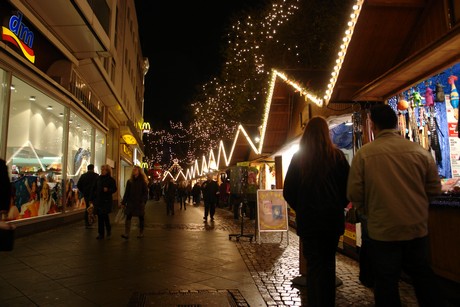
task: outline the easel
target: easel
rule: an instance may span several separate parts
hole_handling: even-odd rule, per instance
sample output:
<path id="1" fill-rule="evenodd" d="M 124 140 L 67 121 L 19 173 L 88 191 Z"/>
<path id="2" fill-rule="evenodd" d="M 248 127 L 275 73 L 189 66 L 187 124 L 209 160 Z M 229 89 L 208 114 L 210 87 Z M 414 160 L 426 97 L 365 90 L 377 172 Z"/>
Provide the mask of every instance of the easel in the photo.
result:
<path id="1" fill-rule="evenodd" d="M 249 241 L 252 242 L 253 237 L 254 239 L 254 234 L 244 234 L 244 221 L 243 206 L 243 202 L 241 202 L 239 206 L 239 213 L 241 224 L 241 229 L 239 234 L 229 234 L 229 240 L 231 240 L 233 236 L 234 237 L 236 238 L 236 242 L 237 240 L 238 242 L 241 237 L 245 237 L 249 238 Z"/>

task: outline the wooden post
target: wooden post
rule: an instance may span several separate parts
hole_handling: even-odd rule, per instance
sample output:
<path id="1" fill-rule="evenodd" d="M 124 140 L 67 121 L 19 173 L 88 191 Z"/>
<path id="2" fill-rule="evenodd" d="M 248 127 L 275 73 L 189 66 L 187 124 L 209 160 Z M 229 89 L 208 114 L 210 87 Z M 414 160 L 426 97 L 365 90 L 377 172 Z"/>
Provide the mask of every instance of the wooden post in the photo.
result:
<path id="1" fill-rule="evenodd" d="M 283 173 L 282 156 L 275 156 L 275 175 L 276 185 L 276 189 L 282 189 L 284 185 L 283 178 Z"/>

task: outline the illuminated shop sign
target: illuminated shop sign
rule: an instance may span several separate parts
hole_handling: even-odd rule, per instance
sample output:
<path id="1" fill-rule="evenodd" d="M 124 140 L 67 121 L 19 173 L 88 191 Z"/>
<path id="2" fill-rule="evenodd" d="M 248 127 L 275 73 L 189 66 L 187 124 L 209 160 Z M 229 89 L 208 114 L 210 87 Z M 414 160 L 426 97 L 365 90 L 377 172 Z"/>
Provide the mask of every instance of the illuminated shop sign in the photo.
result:
<path id="1" fill-rule="evenodd" d="M 7 41 L 11 43 L 17 47 L 22 53 L 31 63 L 35 63 L 35 56 L 33 48 L 34 39 L 35 35 L 30 29 L 23 21 L 23 14 L 18 11 L 16 15 L 12 15 L 9 20 L 8 27 L 2 26 L 2 40 Z"/>
<path id="2" fill-rule="evenodd" d="M 143 161 L 140 165 L 140 167 L 144 169 L 148 169 L 149 167 L 148 163 L 144 162 Z"/>
<path id="3" fill-rule="evenodd" d="M 123 144 L 122 145 L 123 153 L 127 155 L 128 157 L 132 158 L 133 156 L 133 152 L 127 145 Z"/>
<path id="4" fill-rule="evenodd" d="M 150 123 L 148 122 L 144 122 L 142 125 L 142 132 L 145 133 L 150 133 L 151 129 Z"/>

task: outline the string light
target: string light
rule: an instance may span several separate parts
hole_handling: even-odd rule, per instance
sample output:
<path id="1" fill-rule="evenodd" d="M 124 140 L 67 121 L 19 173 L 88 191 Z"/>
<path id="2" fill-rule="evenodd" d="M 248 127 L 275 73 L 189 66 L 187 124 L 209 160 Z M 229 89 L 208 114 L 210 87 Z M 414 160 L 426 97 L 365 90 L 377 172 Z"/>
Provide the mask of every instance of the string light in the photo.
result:
<path id="1" fill-rule="evenodd" d="M 188 124 L 177 122 L 170 122 L 170 129 L 153 131 L 145 136 L 145 143 L 151 152 L 146 159 L 151 163 L 159 162 L 165 164 L 176 158 L 181 165 L 189 165 L 185 177 L 201 176 L 206 165 L 208 169 L 215 152 L 211 149 L 218 149 L 215 161 L 218 166 L 220 162 L 230 163 L 234 147 L 229 152 L 225 150 L 223 143 L 229 142 L 240 133 L 245 134 L 240 128 L 239 122 L 249 123 L 248 120 L 240 118 L 244 114 L 257 125 L 261 124 L 261 135 L 257 146 L 249 144 L 254 152 L 260 153 L 264 142 L 265 132 L 275 83 L 278 77 L 291 86 L 307 100 L 321 106 L 328 103 L 338 77 L 360 10 L 363 0 L 358 0 L 353 7 L 344 35 L 324 97 L 320 98 L 308 90 L 300 83 L 272 68 L 282 60 L 284 66 L 289 61 L 290 68 L 301 67 L 312 63 L 308 62 L 311 55 L 307 51 L 308 45 L 319 41 L 311 42 L 308 37 L 292 35 L 288 23 L 296 15 L 294 21 L 304 24 L 305 17 L 297 12 L 308 14 L 311 10 L 306 7 L 299 11 L 301 0 L 273 0 L 267 9 L 252 13 L 235 20 L 226 36 L 224 49 L 226 57 L 219 77 L 212 78 L 201 86 L 194 100 L 190 104 L 192 119 Z M 319 64 L 313 63 L 314 68 L 322 69 L 331 62 Z M 205 165 L 195 163 L 198 157 L 207 161 Z M 335 8 L 343 8 L 347 6 L 339 2 Z M 318 12 L 324 12 L 324 7 L 317 6 Z M 262 118 L 253 115 L 260 114 L 259 110 L 263 110 Z M 333 10 L 343 16 L 343 10 Z M 272 52 L 281 48 L 282 52 Z"/>
<path id="2" fill-rule="evenodd" d="M 338 78 L 343 61 L 346 55 L 347 49 L 352 37 L 355 26 L 361 10 L 362 5 L 365 0 L 357 0 L 355 4 L 352 8 L 353 12 L 350 15 L 350 20 L 347 24 L 349 28 L 345 31 L 345 35 L 342 39 L 343 43 L 340 47 L 340 51 L 338 52 L 338 56 L 336 60 L 336 67 L 335 65 L 331 74 L 332 77 L 327 87 L 324 97 L 326 104 L 328 104 L 330 100 L 333 91 Z"/>

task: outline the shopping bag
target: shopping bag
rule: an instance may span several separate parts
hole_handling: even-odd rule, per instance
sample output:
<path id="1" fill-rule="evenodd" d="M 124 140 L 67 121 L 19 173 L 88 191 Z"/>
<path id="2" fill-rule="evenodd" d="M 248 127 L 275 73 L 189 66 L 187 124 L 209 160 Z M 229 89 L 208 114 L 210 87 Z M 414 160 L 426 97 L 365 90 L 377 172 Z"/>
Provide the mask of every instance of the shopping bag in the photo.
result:
<path id="1" fill-rule="evenodd" d="M 120 208 L 117 213 L 115 217 L 114 222 L 116 224 L 124 224 L 126 220 L 126 216 L 124 208 Z"/>

